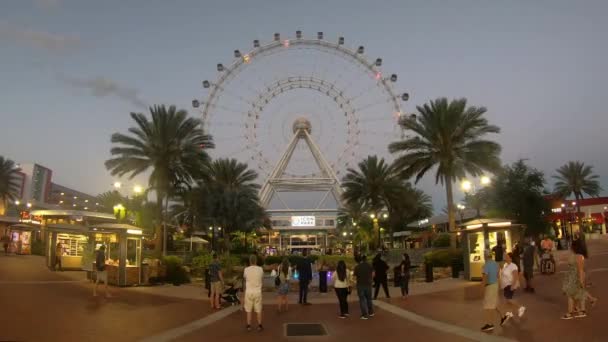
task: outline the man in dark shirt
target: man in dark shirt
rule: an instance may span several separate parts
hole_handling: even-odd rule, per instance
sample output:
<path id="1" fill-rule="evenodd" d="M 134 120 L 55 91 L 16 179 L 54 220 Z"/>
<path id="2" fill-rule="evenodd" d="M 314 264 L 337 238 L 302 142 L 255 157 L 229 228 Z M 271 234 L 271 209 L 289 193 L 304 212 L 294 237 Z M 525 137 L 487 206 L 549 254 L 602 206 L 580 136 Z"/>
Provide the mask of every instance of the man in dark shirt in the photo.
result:
<path id="1" fill-rule="evenodd" d="M 494 253 L 494 260 L 499 263 L 503 262 L 504 258 L 504 250 L 503 243 L 501 240 L 497 240 L 497 245 L 492 248 L 492 252 Z"/>
<path id="2" fill-rule="evenodd" d="M 361 319 L 366 320 L 374 316 L 374 312 L 373 307 L 371 294 L 372 290 L 372 281 L 374 274 L 372 266 L 368 263 L 365 255 L 361 255 L 359 264 L 354 268 L 354 276 L 356 277 L 357 293 L 358 294 L 361 312 Z"/>
<path id="3" fill-rule="evenodd" d="M 312 280 L 312 264 L 310 260 L 307 255 L 308 254 L 306 249 L 303 249 L 303 256 L 305 257 L 298 261 L 296 267 L 298 272 L 299 282 L 299 299 L 298 303 L 305 305 L 311 305 L 307 301 L 308 288 L 310 283 Z"/>
<path id="4" fill-rule="evenodd" d="M 533 293 L 535 291 L 532 285 L 533 271 L 536 258 L 536 249 L 534 241 L 530 240 L 528 244 L 524 249 L 523 254 L 523 272 L 526 283 L 525 291 Z"/>

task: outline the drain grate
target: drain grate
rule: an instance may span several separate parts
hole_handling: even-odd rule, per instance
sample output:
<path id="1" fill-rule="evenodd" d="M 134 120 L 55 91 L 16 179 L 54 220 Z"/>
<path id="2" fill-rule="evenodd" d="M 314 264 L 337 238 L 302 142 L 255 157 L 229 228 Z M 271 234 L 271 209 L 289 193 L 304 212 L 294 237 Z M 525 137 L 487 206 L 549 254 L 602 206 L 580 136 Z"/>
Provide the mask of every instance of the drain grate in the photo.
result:
<path id="1" fill-rule="evenodd" d="M 317 323 L 287 323 L 285 328 L 286 336 L 289 337 L 314 336 L 324 336 L 328 335 L 326 329 L 323 324 Z"/>

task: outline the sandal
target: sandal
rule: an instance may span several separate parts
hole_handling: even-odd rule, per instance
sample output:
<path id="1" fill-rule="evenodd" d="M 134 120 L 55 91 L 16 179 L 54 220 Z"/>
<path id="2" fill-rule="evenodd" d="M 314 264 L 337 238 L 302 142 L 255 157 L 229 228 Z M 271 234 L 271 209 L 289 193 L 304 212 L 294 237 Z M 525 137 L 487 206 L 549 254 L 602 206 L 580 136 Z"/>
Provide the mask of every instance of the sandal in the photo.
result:
<path id="1" fill-rule="evenodd" d="M 572 313 L 568 313 L 564 315 L 560 318 L 564 320 L 569 320 L 574 318 L 574 315 Z"/>

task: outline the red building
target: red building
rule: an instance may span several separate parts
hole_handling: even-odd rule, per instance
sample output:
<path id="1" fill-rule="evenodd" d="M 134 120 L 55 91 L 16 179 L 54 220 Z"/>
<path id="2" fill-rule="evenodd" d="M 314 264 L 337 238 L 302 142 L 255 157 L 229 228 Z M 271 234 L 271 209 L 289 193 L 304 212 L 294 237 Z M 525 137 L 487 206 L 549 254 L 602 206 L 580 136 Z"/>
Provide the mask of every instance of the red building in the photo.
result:
<path id="1" fill-rule="evenodd" d="M 546 197 L 550 204 L 551 208 L 551 212 L 547 217 L 553 224 L 559 237 L 581 231 L 581 223 L 586 233 L 597 233 L 606 234 L 606 222 L 608 219 L 608 197 L 587 198 L 579 200 L 579 204 L 573 199 L 564 199 L 554 195 Z"/>

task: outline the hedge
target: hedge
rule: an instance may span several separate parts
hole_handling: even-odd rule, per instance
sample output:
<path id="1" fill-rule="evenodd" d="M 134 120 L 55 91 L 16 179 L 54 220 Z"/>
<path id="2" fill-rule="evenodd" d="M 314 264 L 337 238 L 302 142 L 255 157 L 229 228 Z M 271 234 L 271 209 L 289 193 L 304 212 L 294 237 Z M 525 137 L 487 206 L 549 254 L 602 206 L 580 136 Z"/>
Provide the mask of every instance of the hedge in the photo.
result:
<path id="1" fill-rule="evenodd" d="M 190 282 L 190 279 L 183 265 L 183 261 L 180 257 L 174 256 L 167 256 L 163 258 L 163 263 L 166 267 L 166 276 L 165 281 L 169 282 L 176 286 L 179 285 Z"/>
<path id="2" fill-rule="evenodd" d="M 463 253 L 461 249 L 449 248 L 445 249 L 439 249 L 426 253 L 424 256 L 425 263 L 430 264 L 434 267 L 449 267 L 456 263 L 461 266 L 463 262 Z"/>

